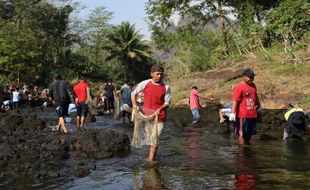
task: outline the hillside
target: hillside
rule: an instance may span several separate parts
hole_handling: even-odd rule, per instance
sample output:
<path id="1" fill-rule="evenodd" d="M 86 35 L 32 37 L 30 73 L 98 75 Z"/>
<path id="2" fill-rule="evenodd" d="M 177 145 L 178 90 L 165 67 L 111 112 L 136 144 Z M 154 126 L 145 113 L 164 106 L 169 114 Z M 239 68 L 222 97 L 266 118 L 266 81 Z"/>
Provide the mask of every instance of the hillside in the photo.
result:
<path id="1" fill-rule="evenodd" d="M 192 75 L 178 80 L 170 81 L 169 82 L 172 88 L 174 106 L 186 105 L 190 88 L 195 85 L 200 89 L 201 94 L 208 97 L 212 101 L 218 103 L 224 103 L 231 99 L 233 86 L 240 80 L 240 76 L 244 68 L 252 68 L 257 75 L 254 81 L 258 89 L 258 94 L 262 104 L 265 109 L 276 109 L 285 107 L 290 102 L 294 104 L 298 104 L 305 109 L 310 109 L 310 46 L 297 50 L 296 55 L 302 59 L 302 63 L 295 65 L 292 63 L 283 63 L 285 55 L 281 47 L 269 50 L 269 58 L 267 59 L 263 56 L 256 56 L 256 58 L 248 55 L 240 57 L 230 62 L 221 65 L 217 68 L 207 72 L 195 73 Z"/>

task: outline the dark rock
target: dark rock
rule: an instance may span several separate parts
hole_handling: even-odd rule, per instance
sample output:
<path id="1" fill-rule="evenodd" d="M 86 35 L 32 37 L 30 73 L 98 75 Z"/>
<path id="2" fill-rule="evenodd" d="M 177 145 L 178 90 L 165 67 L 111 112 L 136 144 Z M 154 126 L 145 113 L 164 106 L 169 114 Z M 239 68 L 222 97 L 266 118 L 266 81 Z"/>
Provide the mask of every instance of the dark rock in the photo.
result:
<path id="1" fill-rule="evenodd" d="M 79 165 L 74 166 L 72 169 L 72 173 L 73 171 L 74 176 L 80 177 L 84 177 L 90 174 L 90 168 L 87 166 L 81 165 L 83 166 Z"/>
<path id="2" fill-rule="evenodd" d="M 124 131 L 104 130 L 88 130 L 83 132 L 77 133 L 77 134 L 75 138 L 77 143 L 75 143 L 81 145 L 81 150 L 88 155 L 88 157 L 99 159 L 112 157 L 113 153 L 122 152 L 128 152 L 130 149 L 130 142 L 128 137 L 125 133 Z"/>
<path id="3" fill-rule="evenodd" d="M 277 139 L 278 138 L 267 134 L 261 134 L 260 136 L 260 140 L 265 141 L 276 141 Z"/>
<path id="4" fill-rule="evenodd" d="M 56 178 L 60 176 L 60 174 L 58 172 L 54 171 L 48 171 L 47 173 L 47 177 L 50 179 Z"/>

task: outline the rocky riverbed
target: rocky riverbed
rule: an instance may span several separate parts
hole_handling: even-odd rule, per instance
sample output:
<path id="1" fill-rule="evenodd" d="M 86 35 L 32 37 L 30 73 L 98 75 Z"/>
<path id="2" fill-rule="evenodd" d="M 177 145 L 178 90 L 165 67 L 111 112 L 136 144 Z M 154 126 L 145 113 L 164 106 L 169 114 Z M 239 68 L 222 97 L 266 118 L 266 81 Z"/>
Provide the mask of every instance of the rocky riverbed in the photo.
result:
<path id="1" fill-rule="evenodd" d="M 72 132 L 67 135 L 60 134 L 54 131 L 49 127 L 50 123 L 55 123 L 56 119 L 42 119 L 31 113 L 39 110 L 34 109 L 24 109 L 16 112 L 8 113 L 4 113 L 0 115 L 0 171 L 0 182 L 1 186 L 22 182 L 24 180 L 28 181 L 50 179 L 62 177 L 74 176 L 83 177 L 89 174 L 91 170 L 95 170 L 96 166 L 95 162 L 89 162 L 92 160 L 109 158 L 119 154 L 128 154 L 130 150 L 130 142 L 128 137 L 123 130 L 99 129 L 89 129 L 85 131 L 80 131 Z M 88 161 L 85 162 L 85 157 Z"/>

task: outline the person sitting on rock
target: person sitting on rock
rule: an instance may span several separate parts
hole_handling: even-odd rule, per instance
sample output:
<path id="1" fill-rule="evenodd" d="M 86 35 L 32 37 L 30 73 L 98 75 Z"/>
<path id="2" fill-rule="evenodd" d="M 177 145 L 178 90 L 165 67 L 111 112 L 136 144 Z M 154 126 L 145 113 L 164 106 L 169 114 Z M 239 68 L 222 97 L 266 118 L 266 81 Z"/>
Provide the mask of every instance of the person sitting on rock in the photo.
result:
<path id="1" fill-rule="evenodd" d="M 306 134 L 308 129 L 308 133 L 310 133 L 310 127 L 306 125 L 306 121 L 310 119 L 308 114 L 301 108 L 292 106 L 293 105 L 289 104 L 289 109 L 284 115 L 284 116 L 286 123 L 286 127 L 284 130 L 283 136 L 283 140 L 287 140 L 288 136 L 291 135 L 292 135 L 293 138 L 302 139 Z"/>
<path id="2" fill-rule="evenodd" d="M 226 103 L 225 107 L 219 110 L 220 123 L 224 123 L 225 119 L 227 121 L 229 120 L 229 116 L 231 112 L 232 107 L 232 103 L 231 102 L 227 104 Z"/>

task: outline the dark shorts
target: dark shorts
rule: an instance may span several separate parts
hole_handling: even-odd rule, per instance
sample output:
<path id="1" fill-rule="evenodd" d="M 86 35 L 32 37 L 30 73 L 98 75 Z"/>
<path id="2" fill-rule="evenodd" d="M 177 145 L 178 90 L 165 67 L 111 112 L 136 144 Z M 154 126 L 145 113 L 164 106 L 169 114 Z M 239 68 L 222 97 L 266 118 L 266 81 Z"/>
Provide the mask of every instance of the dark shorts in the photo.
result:
<path id="1" fill-rule="evenodd" d="M 244 137 L 249 137 L 256 134 L 256 118 L 236 118 L 236 120 L 234 124 L 234 129 L 235 135 L 239 136 L 242 135 Z M 242 134 L 239 133 L 242 132 Z M 243 130 L 240 130 L 241 129 Z"/>
<path id="2" fill-rule="evenodd" d="M 108 109 L 114 109 L 114 97 L 108 97 L 107 99 L 107 103 Z"/>
<path id="3" fill-rule="evenodd" d="M 77 106 L 77 116 L 82 117 L 87 117 L 88 111 L 88 105 L 84 103 L 79 103 Z"/>
<path id="4" fill-rule="evenodd" d="M 62 103 L 56 108 L 56 112 L 58 116 L 59 117 L 64 117 L 68 116 L 68 111 L 69 103 Z"/>

